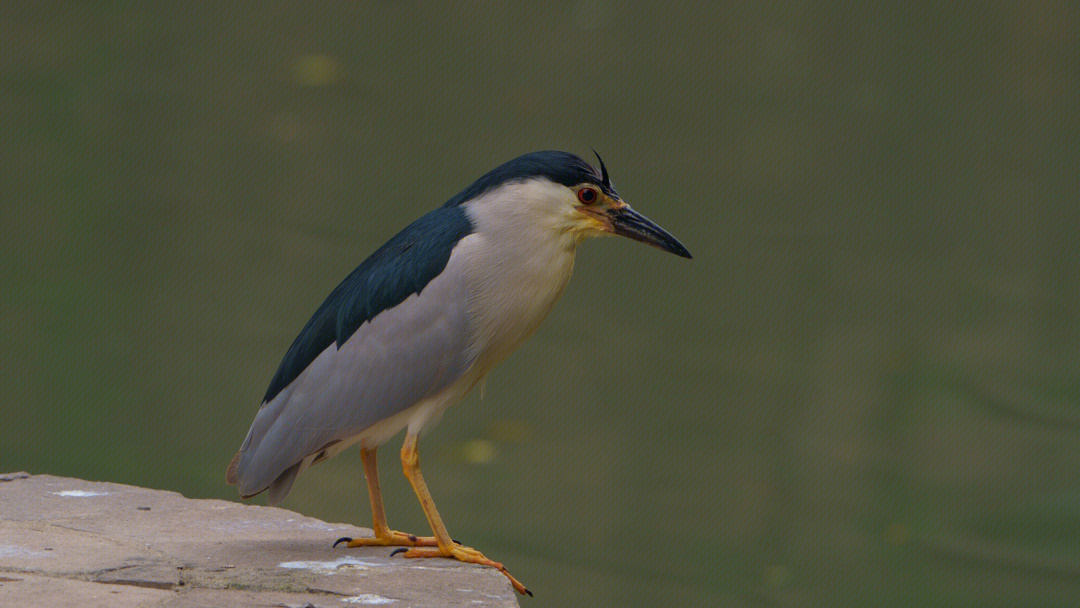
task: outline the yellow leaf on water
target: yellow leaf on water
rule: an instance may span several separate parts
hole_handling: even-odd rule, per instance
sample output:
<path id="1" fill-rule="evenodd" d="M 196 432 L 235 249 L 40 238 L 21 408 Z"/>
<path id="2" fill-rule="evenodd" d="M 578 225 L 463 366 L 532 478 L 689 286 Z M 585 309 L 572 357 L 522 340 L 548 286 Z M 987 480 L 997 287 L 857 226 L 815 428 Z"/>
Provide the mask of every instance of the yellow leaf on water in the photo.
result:
<path id="1" fill-rule="evenodd" d="M 294 58 L 291 63 L 290 69 L 293 80 L 298 84 L 311 87 L 326 86 L 339 80 L 341 71 L 338 61 L 333 57 L 321 54 L 306 54 Z"/>
<path id="2" fill-rule="evenodd" d="M 475 439 L 465 442 L 462 448 L 462 453 L 465 460 L 472 464 L 489 464 L 496 458 L 496 446 L 490 441 L 483 439 Z"/>

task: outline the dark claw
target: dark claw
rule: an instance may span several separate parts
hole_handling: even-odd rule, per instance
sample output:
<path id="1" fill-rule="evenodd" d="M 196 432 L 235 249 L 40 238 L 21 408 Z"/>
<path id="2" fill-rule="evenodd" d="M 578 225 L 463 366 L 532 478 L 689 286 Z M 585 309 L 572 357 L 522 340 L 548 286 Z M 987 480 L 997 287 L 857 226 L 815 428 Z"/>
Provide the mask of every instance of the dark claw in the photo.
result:
<path id="1" fill-rule="evenodd" d="M 417 536 L 412 534 L 409 534 L 408 537 L 411 542 L 416 542 L 417 540 Z"/>
<path id="2" fill-rule="evenodd" d="M 352 541 L 353 539 L 349 537 L 342 537 L 333 543 L 332 548 L 336 548 L 340 543 L 348 543 Z"/>
<path id="3" fill-rule="evenodd" d="M 463 547 L 463 543 L 455 539 L 452 539 L 453 542 L 458 545 L 462 545 Z"/>
<path id="4" fill-rule="evenodd" d="M 528 589 L 526 587 L 525 592 L 529 597 L 533 597 L 533 593 Z"/>
<path id="5" fill-rule="evenodd" d="M 400 553 L 406 552 L 409 548 L 398 548 L 393 551 L 390 555 L 391 557 Z"/>

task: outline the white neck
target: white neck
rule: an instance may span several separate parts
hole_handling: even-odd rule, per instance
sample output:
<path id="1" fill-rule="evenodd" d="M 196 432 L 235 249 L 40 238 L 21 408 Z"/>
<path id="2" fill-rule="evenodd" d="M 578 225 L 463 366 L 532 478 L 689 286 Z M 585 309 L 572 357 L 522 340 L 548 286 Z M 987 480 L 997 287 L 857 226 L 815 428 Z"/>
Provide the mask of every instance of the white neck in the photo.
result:
<path id="1" fill-rule="evenodd" d="M 471 295 L 472 346 L 476 370 L 482 375 L 507 356 L 536 330 L 561 295 L 572 273 L 576 247 L 584 235 L 572 229 L 575 211 L 572 205 L 572 192 L 563 186 L 544 180 L 530 180 L 500 187 L 466 204 L 465 210 L 475 230 L 459 244 L 460 252 L 470 258 L 468 279 Z"/>

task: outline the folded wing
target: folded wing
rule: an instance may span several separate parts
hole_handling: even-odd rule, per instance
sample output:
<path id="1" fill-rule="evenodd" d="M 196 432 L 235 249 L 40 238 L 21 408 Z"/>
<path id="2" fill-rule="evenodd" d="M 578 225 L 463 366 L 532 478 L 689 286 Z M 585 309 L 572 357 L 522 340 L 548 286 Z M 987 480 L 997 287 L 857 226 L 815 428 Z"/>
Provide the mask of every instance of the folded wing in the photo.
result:
<path id="1" fill-rule="evenodd" d="M 270 488 L 272 505 L 286 496 L 298 472 L 326 449 L 363 433 L 366 429 L 442 391 L 462 376 L 472 363 L 469 359 L 468 286 L 461 276 L 453 276 L 456 264 L 449 264 L 455 245 L 472 230 L 461 209 L 439 208 L 413 223 L 369 257 L 330 294 L 291 346 L 278 369 L 244 443 L 230 465 L 226 480 L 237 485 L 245 498 Z"/>

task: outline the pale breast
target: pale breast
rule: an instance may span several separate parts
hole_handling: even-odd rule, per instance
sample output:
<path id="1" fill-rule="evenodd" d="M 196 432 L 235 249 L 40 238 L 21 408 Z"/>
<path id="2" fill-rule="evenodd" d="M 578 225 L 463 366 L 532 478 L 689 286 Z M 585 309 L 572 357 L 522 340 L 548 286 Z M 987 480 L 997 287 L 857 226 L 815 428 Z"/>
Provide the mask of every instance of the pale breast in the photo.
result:
<path id="1" fill-rule="evenodd" d="M 512 240 L 479 232 L 469 235 L 458 246 L 462 254 L 470 258 L 467 271 L 470 290 L 469 314 L 472 334 L 471 347 L 476 358 L 475 365 L 481 376 L 504 359 L 537 329 L 562 294 L 572 273 L 577 242 L 570 238 L 552 238 L 551 231 L 522 231 Z"/>

